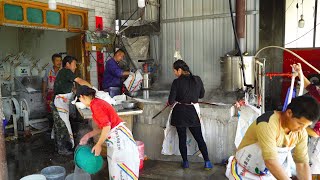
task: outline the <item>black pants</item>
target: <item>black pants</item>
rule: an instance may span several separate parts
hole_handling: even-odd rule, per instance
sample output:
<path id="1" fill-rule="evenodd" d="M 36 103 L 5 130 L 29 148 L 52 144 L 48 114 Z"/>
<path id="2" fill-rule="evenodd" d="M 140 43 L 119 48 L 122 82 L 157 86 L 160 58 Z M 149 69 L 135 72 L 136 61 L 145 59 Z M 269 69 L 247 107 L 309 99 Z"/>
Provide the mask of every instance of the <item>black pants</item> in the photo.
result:
<path id="1" fill-rule="evenodd" d="M 209 161 L 208 153 L 206 144 L 204 140 L 202 135 L 201 126 L 197 126 L 199 127 L 189 127 L 189 129 L 192 134 L 194 138 L 197 142 L 199 149 L 201 152 L 205 161 Z M 179 141 L 179 148 L 183 161 L 187 161 L 187 149 L 186 140 L 187 136 L 186 131 L 186 127 L 176 127 L 178 133 Z"/>

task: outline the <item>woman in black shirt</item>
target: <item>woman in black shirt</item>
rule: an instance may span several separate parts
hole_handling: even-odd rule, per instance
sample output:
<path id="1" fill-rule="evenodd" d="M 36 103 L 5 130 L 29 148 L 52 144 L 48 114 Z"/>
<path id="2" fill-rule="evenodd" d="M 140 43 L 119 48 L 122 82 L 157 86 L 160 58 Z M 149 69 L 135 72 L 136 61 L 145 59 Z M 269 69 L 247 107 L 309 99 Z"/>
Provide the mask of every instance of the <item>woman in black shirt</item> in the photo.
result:
<path id="1" fill-rule="evenodd" d="M 172 112 L 171 119 L 171 125 L 176 127 L 179 139 L 179 149 L 183 160 L 182 167 L 185 168 L 189 168 L 189 165 L 187 157 L 187 151 L 186 138 L 187 140 L 186 129 L 188 128 L 197 142 L 200 150 L 202 154 L 205 161 L 204 169 L 211 169 L 212 165 L 209 159 L 208 154 L 207 147 L 202 135 L 200 120 L 195 108 L 193 104 L 198 102 L 198 99 L 204 97 L 205 90 L 204 89 L 203 83 L 200 77 L 192 75 L 187 64 L 182 60 L 177 60 L 173 65 L 173 69 L 174 73 L 177 77 L 172 84 L 168 103 L 171 105 L 175 105 Z"/>

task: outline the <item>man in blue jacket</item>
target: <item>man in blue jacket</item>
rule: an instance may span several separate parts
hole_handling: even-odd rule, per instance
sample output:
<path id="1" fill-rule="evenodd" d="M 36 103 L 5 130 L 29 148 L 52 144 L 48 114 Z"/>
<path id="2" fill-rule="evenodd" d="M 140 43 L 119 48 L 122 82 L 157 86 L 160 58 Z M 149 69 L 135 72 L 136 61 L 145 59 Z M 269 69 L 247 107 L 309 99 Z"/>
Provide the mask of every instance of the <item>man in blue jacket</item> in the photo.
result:
<path id="1" fill-rule="evenodd" d="M 121 94 L 121 88 L 122 86 L 121 79 L 123 76 L 127 76 L 131 73 L 129 71 L 125 71 L 120 68 L 119 63 L 121 61 L 122 61 L 125 55 L 124 51 L 120 49 L 114 53 L 114 57 L 110 59 L 106 62 L 105 69 L 103 76 L 103 83 L 102 88 L 103 86 L 104 91 L 109 92 L 109 95 L 112 97 L 116 96 Z"/>

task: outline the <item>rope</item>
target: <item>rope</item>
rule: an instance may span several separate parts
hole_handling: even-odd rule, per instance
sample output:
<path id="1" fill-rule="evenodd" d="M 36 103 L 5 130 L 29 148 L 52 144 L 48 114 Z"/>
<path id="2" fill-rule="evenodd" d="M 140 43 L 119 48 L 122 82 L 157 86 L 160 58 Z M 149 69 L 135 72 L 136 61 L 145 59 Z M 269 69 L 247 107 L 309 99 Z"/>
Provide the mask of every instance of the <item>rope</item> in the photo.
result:
<path id="1" fill-rule="evenodd" d="M 255 57 L 257 57 L 261 51 L 266 50 L 264 49 L 275 48 L 281 49 L 290 53 L 299 59 L 307 65 L 314 70 L 319 74 L 320 74 L 320 71 L 305 60 L 301 57 L 295 53 L 288 49 L 278 46 L 269 46 L 265 47 L 261 49 L 256 53 Z"/>

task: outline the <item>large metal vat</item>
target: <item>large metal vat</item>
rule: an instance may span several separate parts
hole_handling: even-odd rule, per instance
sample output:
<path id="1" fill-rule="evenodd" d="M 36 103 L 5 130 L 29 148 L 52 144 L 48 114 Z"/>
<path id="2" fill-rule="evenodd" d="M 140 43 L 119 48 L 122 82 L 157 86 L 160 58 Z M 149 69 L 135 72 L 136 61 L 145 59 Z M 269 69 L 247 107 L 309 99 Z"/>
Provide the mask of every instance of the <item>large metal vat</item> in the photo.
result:
<path id="1" fill-rule="evenodd" d="M 222 87 L 225 91 L 229 92 L 236 91 L 240 89 L 244 89 L 244 85 L 243 76 L 241 68 L 241 57 L 239 56 L 227 56 L 221 58 L 222 66 Z M 253 56 L 243 56 L 244 67 L 244 71 L 247 85 L 253 85 L 254 87 L 254 79 L 255 57 Z"/>

